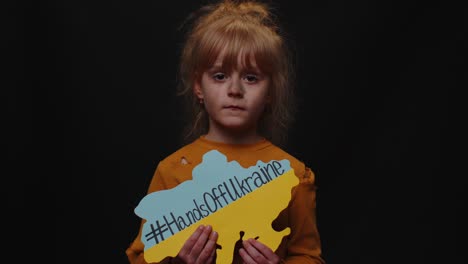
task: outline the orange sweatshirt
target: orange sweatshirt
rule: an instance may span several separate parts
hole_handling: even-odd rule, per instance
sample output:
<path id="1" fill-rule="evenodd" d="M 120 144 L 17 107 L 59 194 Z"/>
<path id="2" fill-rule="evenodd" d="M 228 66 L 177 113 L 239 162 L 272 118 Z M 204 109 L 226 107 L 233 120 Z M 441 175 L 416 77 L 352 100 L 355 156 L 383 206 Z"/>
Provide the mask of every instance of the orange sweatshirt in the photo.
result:
<path id="1" fill-rule="evenodd" d="M 263 140 L 253 144 L 228 144 L 210 141 L 202 137 L 183 147 L 167 157 L 159 163 L 149 186 L 148 193 L 172 188 L 185 181 L 192 179 L 192 171 L 194 167 L 201 163 L 203 155 L 210 150 L 217 150 L 225 155 L 228 161 L 236 161 L 244 168 L 256 165 L 259 160 L 266 163 L 272 160 L 288 159 L 290 164 L 299 180 L 299 184 L 293 188 L 291 200 L 287 209 L 282 211 L 278 217 L 273 222 L 274 230 L 282 230 L 288 226 L 291 230 L 290 234 L 283 239 L 276 252 L 287 264 L 304 264 L 308 263 L 319 264 L 325 263 L 321 256 L 321 244 L 316 222 L 316 194 L 315 175 L 306 165 L 267 140 Z M 126 253 L 131 264 L 146 263 L 143 256 L 144 246 L 141 240 L 141 232 L 144 219 L 137 236 L 127 249 Z M 170 263 L 172 257 L 166 257 L 160 264 Z"/>

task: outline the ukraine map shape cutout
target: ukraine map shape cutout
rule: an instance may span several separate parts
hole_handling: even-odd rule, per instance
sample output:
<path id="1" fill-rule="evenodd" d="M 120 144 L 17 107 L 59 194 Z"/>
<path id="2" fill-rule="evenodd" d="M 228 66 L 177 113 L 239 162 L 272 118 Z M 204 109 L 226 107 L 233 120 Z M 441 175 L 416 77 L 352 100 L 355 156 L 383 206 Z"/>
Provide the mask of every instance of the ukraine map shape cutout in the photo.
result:
<path id="1" fill-rule="evenodd" d="M 247 238 L 256 238 L 274 251 L 279 245 L 283 237 L 290 233 L 290 227 L 280 231 L 276 231 L 271 227 L 272 222 L 282 210 L 286 208 L 291 198 L 291 190 L 299 181 L 290 165 L 289 160 L 272 160 L 266 163 L 258 161 L 256 165 L 245 169 L 236 161 L 227 162 L 227 157 L 215 149 L 204 154 L 202 162 L 192 170 L 192 180 L 188 180 L 171 189 L 158 191 L 146 195 L 135 209 L 135 213 L 147 222 L 143 225 L 141 240 L 145 246 L 144 257 L 147 262 L 158 262 L 168 256 L 176 256 L 185 242 L 199 225 L 211 225 L 218 234 L 217 244 L 221 246 L 217 251 L 217 263 L 227 264 L 232 263 L 235 245 L 236 241 L 240 239 L 239 235 L 242 230 Z"/>

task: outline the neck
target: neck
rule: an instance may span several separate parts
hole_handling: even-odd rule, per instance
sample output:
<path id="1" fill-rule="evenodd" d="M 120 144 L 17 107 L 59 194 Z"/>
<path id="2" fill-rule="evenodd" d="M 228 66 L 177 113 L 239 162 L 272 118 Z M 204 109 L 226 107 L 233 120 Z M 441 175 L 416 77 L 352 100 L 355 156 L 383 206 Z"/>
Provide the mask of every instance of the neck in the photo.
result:
<path id="1" fill-rule="evenodd" d="M 258 142 L 264 138 L 258 134 L 255 130 L 241 131 L 226 131 L 227 129 L 222 131 L 218 129 L 214 129 L 210 128 L 208 132 L 205 136 L 205 138 L 212 141 L 225 143 L 230 144 L 252 144 Z"/>

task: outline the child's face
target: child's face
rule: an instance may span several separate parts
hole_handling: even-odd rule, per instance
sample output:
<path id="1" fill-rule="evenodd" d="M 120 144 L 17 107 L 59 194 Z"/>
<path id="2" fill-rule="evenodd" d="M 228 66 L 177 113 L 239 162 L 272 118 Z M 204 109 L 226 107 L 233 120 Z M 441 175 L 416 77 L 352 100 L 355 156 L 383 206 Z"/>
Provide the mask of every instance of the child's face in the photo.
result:
<path id="1" fill-rule="evenodd" d="M 248 133 L 256 133 L 257 123 L 262 114 L 268 99 L 268 89 L 270 82 L 269 77 L 261 73 L 256 64 L 253 58 L 251 58 L 251 64 L 253 67 L 248 69 L 242 62 L 241 54 L 238 58 L 238 67 L 229 72 L 225 71 L 222 66 L 223 58 L 219 56 L 212 67 L 203 73 L 200 81 L 195 83 L 194 88 L 198 98 L 203 99 L 206 110 L 209 116 L 210 127 L 210 131 L 222 131 Z"/>

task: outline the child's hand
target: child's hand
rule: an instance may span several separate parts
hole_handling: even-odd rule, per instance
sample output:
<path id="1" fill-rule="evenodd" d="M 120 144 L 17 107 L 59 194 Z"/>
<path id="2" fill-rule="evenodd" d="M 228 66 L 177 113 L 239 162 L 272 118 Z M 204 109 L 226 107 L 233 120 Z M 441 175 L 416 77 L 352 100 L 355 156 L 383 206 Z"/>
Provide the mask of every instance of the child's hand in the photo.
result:
<path id="1" fill-rule="evenodd" d="M 217 232 L 213 231 L 211 226 L 206 226 L 200 225 L 195 231 L 187 240 L 184 244 L 177 256 L 172 260 L 172 263 L 179 264 L 179 263 L 190 264 L 197 264 L 214 263 L 215 258 L 216 254 L 216 244 L 218 236 Z"/>
<path id="2" fill-rule="evenodd" d="M 251 238 L 243 241 L 243 248 L 239 249 L 239 253 L 243 260 L 247 264 L 276 264 L 280 263 L 280 258 L 268 247 L 262 243 L 254 239 Z"/>

